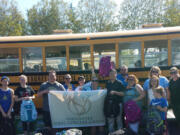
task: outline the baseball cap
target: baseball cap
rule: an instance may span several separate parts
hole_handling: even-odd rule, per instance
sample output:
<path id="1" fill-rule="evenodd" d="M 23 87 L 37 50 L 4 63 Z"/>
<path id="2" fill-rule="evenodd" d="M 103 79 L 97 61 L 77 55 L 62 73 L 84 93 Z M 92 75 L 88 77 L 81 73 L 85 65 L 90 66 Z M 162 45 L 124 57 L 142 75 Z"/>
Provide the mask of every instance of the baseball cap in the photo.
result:
<path id="1" fill-rule="evenodd" d="M 1 81 L 5 80 L 6 79 L 9 83 L 10 79 L 6 76 L 3 76 L 1 79 Z"/>
<path id="2" fill-rule="evenodd" d="M 85 79 L 85 77 L 84 76 L 80 76 L 79 75 L 78 80 Z"/>

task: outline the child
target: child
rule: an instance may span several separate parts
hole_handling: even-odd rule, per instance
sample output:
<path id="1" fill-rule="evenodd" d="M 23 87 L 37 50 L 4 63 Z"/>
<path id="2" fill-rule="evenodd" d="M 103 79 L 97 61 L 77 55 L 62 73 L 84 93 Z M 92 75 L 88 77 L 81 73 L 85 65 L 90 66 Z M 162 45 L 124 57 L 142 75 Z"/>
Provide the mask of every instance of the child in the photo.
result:
<path id="1" fill-rule="evenodd" d="M 1 79 L 2 88 L 0 88 L 0 135 L 13 135 L 15 134 L 15 130 L 13 122 L 12 116 L 11 114 L 14 102 L 14 101 L 13 97 L 14 93 L 12 89 L 8 87 L 9 82 L 9 78 L 5 76 L 4 75 Z"/>
<path id="2" fill-rule="evenodd" d="M 18 104 L 17 105 L 19 111 L 20 109 L 20 105 L 22 102 L 22 100 L 28 100 L 34 98 L 34 96 L 33 96 L 35 93 L 33 89 L 25 83 L 27 83 L 27 76 L 23 75 L 22 75 L 19 77 L 20 85 L 15 91 L 15 100 Z M 31 122 L 22 122 L 24 133 L 24 135 L 27 135 L 28 133 L 28 131 L 33 131 L 33 123 Z"/>
<path id="3" fill-rule="evenodd" d="M 153 92 L 154 94 L 155 89 L 159 86 L 159 78 L 157 76 L 153 75 L 150 79 L 149 84 L 149 89 L 147 91 L 148 100 L 147 102 L 148 106 L 151 102 L 153 98 L 154 99 L 155 98 Z"/>
<path id="4" fill-rule="evenodd" d="M 157 87 L 153 93 L 155 98 L 154 100 L 153 98 L 150 104 L 151 106 L 155 106 L 157 110 L 161 111 L 160 112 L 161 119 L 164 121 L 164 124 L 166 119 L 166 114 L 168 105 L 167 100 L 163 97 L 164 91 L 162 87 Z M 166 132 L 164 132 L 163 135 L 166 135 Z"/>

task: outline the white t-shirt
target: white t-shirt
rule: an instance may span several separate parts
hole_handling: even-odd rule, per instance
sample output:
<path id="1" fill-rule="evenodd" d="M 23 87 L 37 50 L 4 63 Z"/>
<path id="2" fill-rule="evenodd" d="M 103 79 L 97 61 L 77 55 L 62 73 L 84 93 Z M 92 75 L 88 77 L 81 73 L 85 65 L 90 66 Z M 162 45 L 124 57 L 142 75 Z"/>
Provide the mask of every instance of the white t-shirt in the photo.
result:
<path id="1" fill-rule="evenodd" d="M 148 89 L 147 93 L 148 91 L 148 98 L 150 102 L 148 103 L 150 103 L 152 99 L 155 99 L 155 97 L 154 97 L 152 88 Z"/>

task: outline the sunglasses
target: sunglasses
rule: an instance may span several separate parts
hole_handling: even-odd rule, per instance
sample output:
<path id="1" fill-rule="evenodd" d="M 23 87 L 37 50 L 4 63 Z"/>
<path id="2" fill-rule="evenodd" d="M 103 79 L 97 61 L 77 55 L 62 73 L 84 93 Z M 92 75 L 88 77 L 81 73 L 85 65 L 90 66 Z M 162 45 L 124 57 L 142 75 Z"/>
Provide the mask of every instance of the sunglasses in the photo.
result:
<path id="1" fill-rule="evenodd" d="M 129 78 L 126 80 L 130 81 L 134 81 L 134 79 L 133 78 Z"/>
<path id="2" fill-rule="evenodd" d="M 172 72 L 169 73 L 171 74 L 176 74 L 178 72 L 174 71 Z"/>
<path id="3" fill-rule="evenodd" d="M 152 71 L 152 73 L 158 73 L 158 71 Z"/>
<path id="4" fill-rule="evenodd" d="M 66 80 L 70 80 L 72 78 L 65 78 Z"/>

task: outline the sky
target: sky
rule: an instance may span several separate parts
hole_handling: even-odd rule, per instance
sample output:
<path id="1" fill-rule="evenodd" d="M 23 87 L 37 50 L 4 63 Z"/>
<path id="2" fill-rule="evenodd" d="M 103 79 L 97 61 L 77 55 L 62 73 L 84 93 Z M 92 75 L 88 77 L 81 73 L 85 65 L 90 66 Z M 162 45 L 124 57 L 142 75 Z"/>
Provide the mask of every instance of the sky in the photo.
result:
<path id="1" fill-rule="evenodd" d="M 40 1 L 42 0 L 16 0 L 19 10 L 23 13 L 24 17 L 26 17 L 27 10 L 31 8 L 32 6 L 36 4 Z M 119 4 L 124 0 L 112 0 L 112 1 L 116 2 L 117 5 L 121 5 Z M 70 1 L 74 2 L 78 0 L 64 0 L 66 1 Z"/>

